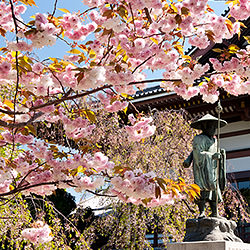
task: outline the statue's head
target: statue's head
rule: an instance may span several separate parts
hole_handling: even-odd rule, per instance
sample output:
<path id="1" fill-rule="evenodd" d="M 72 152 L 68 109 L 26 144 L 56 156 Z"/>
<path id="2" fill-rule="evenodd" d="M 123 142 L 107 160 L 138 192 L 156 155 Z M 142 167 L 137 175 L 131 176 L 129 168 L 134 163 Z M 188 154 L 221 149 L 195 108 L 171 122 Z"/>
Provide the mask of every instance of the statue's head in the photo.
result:
<path id="1" fill-rule="evenodd" d="M 203 131 L 203 133 L 209 136 L 211 136 L 215 135 L 216 129 L 217 127 L 218 129 L 218 118 L 215 117 L 209 114 L 206 115 L 196 121 L 194 121 L 191 125 L 192 128 L 199 129 Z M 222 120 L 220 120 L 220 127 L 224 127 L 227 123 L 226 121 Z"/>
<path id="2" fill-rule="evenodd" d="M 207 120 L 209 121 L 203 121 L 201 124 L 201 130 L 204 132 L 202 133 L 208 136 L 214 136 L 217 128 L 218 127 L 218 123 L 215 121 L 211 121 Z"/>

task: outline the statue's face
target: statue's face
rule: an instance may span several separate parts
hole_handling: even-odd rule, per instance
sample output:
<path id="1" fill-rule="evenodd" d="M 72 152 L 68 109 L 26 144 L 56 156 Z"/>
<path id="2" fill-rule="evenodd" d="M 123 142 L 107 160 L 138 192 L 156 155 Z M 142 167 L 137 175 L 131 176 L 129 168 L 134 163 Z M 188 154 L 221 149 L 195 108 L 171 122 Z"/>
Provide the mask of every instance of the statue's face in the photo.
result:
<path id="1" fill-rule="evenodd" d="M 216 131 L 217 126 L 217 122 L 211 121 L 204 121 L 202 125 L 202 130 L 205 135 L 210 136 L 214 136 Z"/>

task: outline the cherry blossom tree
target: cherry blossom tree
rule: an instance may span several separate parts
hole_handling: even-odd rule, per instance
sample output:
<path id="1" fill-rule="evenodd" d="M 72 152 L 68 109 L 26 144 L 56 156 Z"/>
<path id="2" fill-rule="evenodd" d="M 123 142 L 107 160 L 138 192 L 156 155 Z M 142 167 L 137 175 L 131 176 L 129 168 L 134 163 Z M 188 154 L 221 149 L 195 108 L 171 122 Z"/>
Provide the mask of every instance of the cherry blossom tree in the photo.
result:
<path id="1" fill-rule="evenodd" d="M 31 20 L 23 20 L 22 16 L 28 7 L 37 4 L 32 0 L 3 0 L 0 4 L 0 33 L 7 43 L 1 48 L 0 65 L 0 89 L 1 93 L 0 112 L 0 143 L 1 147 L 0 180 L 0 199 L 5 202 L 19 194 L 27 195 L 31 193 L 42 195 L 50 195 L 55 189 L 73 187 L 78 193 L 86 189 L 94 193 L 107 182 L 113 185 L 113 193 L 122 200 L 145 206 L 156 206 L 170 203 L 186 194 L 193 198 L 199 191 L 194 184 L 187 184 L 182 179 L 172 180 L 157 176 L 157 173 L 135 168 L 131 170 L 118 166 L 104 152 L 99 144 L 90 139 L 96 127 L 97 117 L 95 113 L 102 109 L 112 114 L 120 110 L 127 111 L 130 96 L 138 90 L 143 90 L 149 82 L 161 82 L 161 86 L 168 91 L 174 91 L 186 100 L 200 93 L 205 101 L 214 102 L 218 99 L 220 87 L 233 95 L 250 94 L 249 71 L 249 46 L 243 49 L 231 44 L 228 49 L 231 56 L 223 61 L 213 58 L 209 59 L 214 69 L 208 64 L 201 65 L 190 57 L 184 54 L 183 47 L 186 42 L 202 49 L 206 48 L 211 41 L 219 43 L 240 33 L 244 25 L 241 21 L 249 17 L 249 1 L 245 0 L 228 1 L 230 11 L 227 17 L 216 16 L 205 0 L 165 1 L 161 0 L 147 1 L 83 1 L 88 9 L 82 13 L 78 12 L 71 13 L 66 9 L 59 9 L 64 15 L 56 15 L 57 0 L 51 13 L 35 13 Z M 158 127 L 152 118 L 139 113 L 135 110 L 136 115 L 129 115 L 129 123 L 124 130 L 124 138 L 137 142 L 143 142 L 153 136 Z M 31 229 L 24 230 L 22 235 L 34 243 L 42 243 L 52 239 L 49 228 L 41 221 L 37 221 Z M 49 57 L 41 61 L 37 59 L 35 52 L 47 46 L 55 46 L 58 39 L 66 43 L 69 48 L 62 59 Z M 55 128 L 60 128 L 63 138 L 64 149 L 58 141 L 49 141 L 39 129 L 45 125 L 52 134 Z M 145 70 L 154 70 L 164 69 L 163 78 L 159 79 L 147 80 Z M 195 80 L 202 77 L 204 81 L 199 86 L 195 85 Z M 10 35 L 14 35 L 15 41 L 9 41 Z M 131 188 L 120 188 L 130 184 Z M 112 128 L 119 130 L 120 126 Z"/>

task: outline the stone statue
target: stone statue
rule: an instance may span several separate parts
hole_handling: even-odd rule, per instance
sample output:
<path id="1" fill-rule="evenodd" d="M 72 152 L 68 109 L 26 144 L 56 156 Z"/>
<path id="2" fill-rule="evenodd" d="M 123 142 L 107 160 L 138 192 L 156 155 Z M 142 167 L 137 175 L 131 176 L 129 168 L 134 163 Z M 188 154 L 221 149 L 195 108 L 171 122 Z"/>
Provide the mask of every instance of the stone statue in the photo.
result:
<path id="1" fill-rule="evenodd" d="M 218 209 L 217 202 L 221 202 L 222 198 L 221 191 L 223 191 L 225 187 L 226 181 L 226 170 L 225 161 L 226 159 L 225 150 L 218 150 L 217 145 L 217 140 L 215 136 L 215 132 L 218 125 L 218 119 L 211 115 L 207 114 L 200 119 L 192 123 L 191 126 L 193 128 L 202 130 L 202 133 L 194 137 L 193 142 L 193 150 L 187 159 L 183 163 L 184 167 L 189 167 L 193 161 L 193 166 L 194 182 L 199 186 L 201 190 L 200 197 L 195 200 L 199 208 L 199 218 L 205 217 L 205 208 L 206 202 L 210 202 L 209 203 L 212 213 L 209 215 L 212 217 L 218 217 Z M 225 120 L 220 120 L 220 128 L 227 124 Z M 219 175 L 218 185 L 217 183 L 217 175 Z M 218 192 L 218 199 L 216 197 Z"/>

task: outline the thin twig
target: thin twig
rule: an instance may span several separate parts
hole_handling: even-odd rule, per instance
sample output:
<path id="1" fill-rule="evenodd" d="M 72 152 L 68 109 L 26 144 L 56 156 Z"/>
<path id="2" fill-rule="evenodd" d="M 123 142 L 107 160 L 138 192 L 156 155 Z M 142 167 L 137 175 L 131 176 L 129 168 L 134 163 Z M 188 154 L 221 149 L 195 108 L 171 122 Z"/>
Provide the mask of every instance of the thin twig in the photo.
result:
<path id="1" fill-rule="evenodd" d="M 16 21 L 20 22 L 20 23 L 29 28 L 33 28 L 35 26 L 29 25 L 25 23 L 21 20 L 15 17 Z"/>
<path id="2" fill-rule="evenodd" d="M 89 190 L 85 190 L 88 192 L 93 194 L 97 196 L 109 197 L 113 198 L 118 196 L 115 195 L 109 195 L 97 193 L 93 191 Z"/>
<path id="3" fill-rule="evenodd" d="M 153 22 L 148 9 L 146 7 L 144 8 L 145 12 L 147 18 L 151 25 L 152 21 Z"/>
<path id="4" fill-rule="evenodd" d="M 135 71 L 149 60 L 157 54 L 154 54 L 152 55 L 142 62 L 142 63 L 135 67 L 135 68 L 132 72 L 132 74 L 136 72 Z"/>
<path id="5" fill-rule="evenodd" d="M 58 35 L 55 35 L 56 37 L 63 41 L 68 45 L 71 47 L 72 47 L 72 44 L 71 44 L 67 41 Z"/>
<path id="6" fill-rule="evenodd" d="M 90 8 L 79 14 L 79 16 L 81 16 L 90 11 L 97 8 L 98 7 L 94 7 Z"/>
<path id="7" fill-rule="evenodd" d="M 195 210 L 192 209 L 186 201 L 187 200 L 182 199 L 184 200 L 182 200 L 189 210 L 190 212 L 195 213 Z"/>
<path id="8" fill-rule="evenodd" d="M 44 163 L 40 164 L 36 167 L 33 169 L 32 169 L 29 171 L 28 172 L 22 179 L 18 185 L 17 188 L 22 186 L 22 185 L 24 181 L 28 176 L 30 174 L 37 169 L 46 163 L 45 161 Z"/>
<path id="9" fill-rule="evenodd" d="M 53 13 L 52 13 L 50 18 L 52 19 L 55 14 L 57 5 L 57 1 L 59 0 L 55 0 L 54 5 Z"/>

